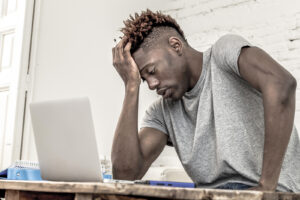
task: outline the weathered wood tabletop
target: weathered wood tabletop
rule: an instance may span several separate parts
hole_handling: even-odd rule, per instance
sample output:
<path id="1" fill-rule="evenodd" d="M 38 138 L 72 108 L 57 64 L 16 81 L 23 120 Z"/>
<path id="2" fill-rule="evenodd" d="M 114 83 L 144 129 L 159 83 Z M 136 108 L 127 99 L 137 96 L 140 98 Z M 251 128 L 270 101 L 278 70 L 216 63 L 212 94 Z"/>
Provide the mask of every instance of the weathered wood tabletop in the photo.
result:
<path id="1" fill-rule="evenodd" d="M 19 199 L 26 200 L 40 199 L 43 200 L 50 199 L 65 200 L 69 199 L 82 200 L 90 200 L 94 199 L 103 200 L 111 200 L 120 199 L 125 200 L 134 199 L 138 200 L 155 199 L 188 199 L 223 200 L 244 200 L 248 199 L 255 200 L 290 200 L 300 199 L 300 194 L 268 192 L 234 190 L 221 190 L 192 188 L 181 188 L 158 186 L 153 186 L 133 184 L 116 183 L 72 182 L 31 181 L 12 181 L 0 180 L 0 197 L 5 198 L 7 200 L 15 200 Z"/>

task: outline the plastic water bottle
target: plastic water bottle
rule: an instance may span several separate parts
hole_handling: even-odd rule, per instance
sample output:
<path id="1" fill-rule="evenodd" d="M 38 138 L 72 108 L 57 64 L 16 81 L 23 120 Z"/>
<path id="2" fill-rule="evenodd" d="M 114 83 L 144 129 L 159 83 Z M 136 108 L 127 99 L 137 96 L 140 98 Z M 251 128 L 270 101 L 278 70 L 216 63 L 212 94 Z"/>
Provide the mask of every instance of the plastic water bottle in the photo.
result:
<path id="1" fill-rule="evenodd" d="M 110 159 L 106 156 L 100 156 L 101 171 L 104 183 L 107 180 L 111 180 L 112 178 L 112 168 Z"/>

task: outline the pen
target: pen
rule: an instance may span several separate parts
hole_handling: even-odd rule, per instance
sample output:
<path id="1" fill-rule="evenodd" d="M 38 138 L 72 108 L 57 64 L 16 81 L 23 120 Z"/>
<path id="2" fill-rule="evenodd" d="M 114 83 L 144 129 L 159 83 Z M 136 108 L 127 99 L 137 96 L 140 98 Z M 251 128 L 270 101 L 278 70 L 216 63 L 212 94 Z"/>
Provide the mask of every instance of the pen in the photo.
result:
<path id="1" fill-rule="evenodd" d="M 157 186 L 163 186 L 180 187 L 191 188 L 195 188 L 195 184 L 194 183 L 182 182 L 166 181 L 161 181 L 145 180 L 137 180 L 133 182 L 136 184 L 141 184 Z"/>

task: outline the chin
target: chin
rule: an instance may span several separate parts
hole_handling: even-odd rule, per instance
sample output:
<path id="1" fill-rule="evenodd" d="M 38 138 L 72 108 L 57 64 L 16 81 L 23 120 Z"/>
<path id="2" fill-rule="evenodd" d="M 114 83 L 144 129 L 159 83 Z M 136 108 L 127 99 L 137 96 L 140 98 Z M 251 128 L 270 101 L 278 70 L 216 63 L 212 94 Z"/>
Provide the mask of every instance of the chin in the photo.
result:
<path id="1" fill-rule="evenodd" d="M 184 93 L 185 92 L 181 92 L 177 90 L 172 90 L 172 93 L 170 97 L 166 98 L 166 100 L 178 101 L 179 100 L 183 97 Z"/>
<path id="2" fill-rule="evenodd" d="M 172 95 L 169 99 L 173 100 L 171 101 L 176 101 L 181 99 L 183 95 L 179 95 L 175 93 L 176 94 L 172 94 Z"/>

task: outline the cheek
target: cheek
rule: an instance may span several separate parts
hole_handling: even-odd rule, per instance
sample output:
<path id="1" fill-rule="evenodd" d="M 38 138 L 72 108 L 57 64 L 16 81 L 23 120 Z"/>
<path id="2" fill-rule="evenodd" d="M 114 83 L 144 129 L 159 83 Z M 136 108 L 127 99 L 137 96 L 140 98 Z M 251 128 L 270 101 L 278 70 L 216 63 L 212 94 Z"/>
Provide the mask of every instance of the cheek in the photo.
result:
<path id="1" fill-rule="evenodd" d="M 176 64 L 175 60 L 169 61 L 167 60 L 169 59 L 165 59 L 161 64 L 160 71 L 158 77 L 162 83 L 162 84 L 171 86 L 171 85 L 175 87 L 175 86 L 178 87 L 178 84 L 182 82 L 183 78 L 183 73 L 179 64 L 178 63 Z"/>
<path id="2" fill-rule="evenodd" d="M 181 88 L 182 76 L 177 72 L 173 70 L 171 69 L 173 68 L 169 68 L 168 70 L 160 74 L 158 78 L 159 78 L 162 85 L 164 86 L 168 86 L 174 88 L 174 90 L 177 90 Z"/>
<path id="3" fill-rule="evenodd" d="M 175 58 L 173 63 L 172 61 L 172 64 L 170 68 L 171 68 L 170 70 L 174 78 L 175 79 L 180 83 L 184 80 L 185 76 L 184 78 L 184 73 L 183 68 L 180 62 L 180 60 L 176 59 Z"/>

